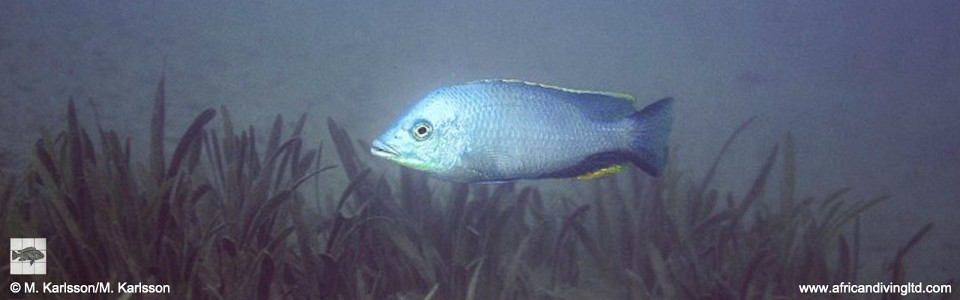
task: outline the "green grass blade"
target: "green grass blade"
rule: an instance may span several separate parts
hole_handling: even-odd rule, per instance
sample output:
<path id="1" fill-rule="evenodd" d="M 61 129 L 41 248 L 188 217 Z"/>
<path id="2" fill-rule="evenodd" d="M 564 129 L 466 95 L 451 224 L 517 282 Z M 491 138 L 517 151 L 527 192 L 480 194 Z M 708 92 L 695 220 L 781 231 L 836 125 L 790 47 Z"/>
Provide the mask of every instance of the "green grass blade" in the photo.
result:
<path id="1" fill-rule="evenodd" d="M 211 108 L 203 111 L 188 128 L 178 143 L 170 164 L 169 169 L 164 179 L 171 178 L 176 175 L 179 170 L 182 161 L 192 143 L 199 143 L 203 127 L 216 115 L 216 111 Z"/>
<path id="2" fill-rule="evenodd" d="M 159 184 L 165 177 L 164 139 L 165 121 L 165 94 L 164 89 L 165 79 L 165 75 L 161 74 L 154 97 L 150 128 L 151 128 L 149 150 L 150 148 L 150 169 L 155 181 Z"/>

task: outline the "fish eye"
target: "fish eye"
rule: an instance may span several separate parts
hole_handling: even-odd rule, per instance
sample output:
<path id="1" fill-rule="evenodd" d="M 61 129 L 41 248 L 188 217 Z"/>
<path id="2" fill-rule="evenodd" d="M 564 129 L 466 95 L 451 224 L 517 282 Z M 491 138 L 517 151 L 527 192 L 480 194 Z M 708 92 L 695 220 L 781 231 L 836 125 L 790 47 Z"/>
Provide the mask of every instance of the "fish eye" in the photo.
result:
<path id="1" fill-rule="evenodd" d="M 412 130 L 412 134 L 417 141 L 422 141 L 428 138 L 432 131 L 432 125 L 428 122 L 424 120 L 420 120 L 413 126 Z"/>

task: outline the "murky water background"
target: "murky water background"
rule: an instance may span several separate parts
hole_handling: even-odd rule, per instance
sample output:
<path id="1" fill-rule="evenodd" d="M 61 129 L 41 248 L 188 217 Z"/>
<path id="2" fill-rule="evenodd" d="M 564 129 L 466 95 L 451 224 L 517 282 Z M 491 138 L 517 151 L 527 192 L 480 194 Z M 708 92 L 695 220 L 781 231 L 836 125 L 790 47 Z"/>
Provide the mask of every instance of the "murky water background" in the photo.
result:
<path id="1" fill-rule="evenodd" d="M 95 102 L 102 124 L 145 143 L 150 103 L 159 74 L 166 73 L 170 132 L 180 133 L 203 108 L 227 105 L 238 123 L 266 126 L 277 113 L 292 119 L 304 111 L 312 116 L 306 135 L 326 140 L 323 118 L 333 116 L 356 137 L 369 140 L 424 94 L 438 86 L 485 78 L 517 78 L 573 87 L 634 93 L 642 106 L 667 95 L 677 98 L 673 140 L 678 168 L 700 177 L 728 134 L 749 117 L 759 118 L 723 161 L 716 184 L 742 196 L 768 150 L 789 131 L 795 134 L 798 147 L 798 194 L 820 197 L 842 186 L 852 186 L 854 198 L 890 194 L 892 198 L 864 216 L 864 259 L 879 264 L 926 222 L 935 222 L 935 230 L 908 257 L 917 279 L 942 281 L 960 272 L 957 213 L 960 209 L 960 117 L 960 3 L 953 1 L 796 1 L 676 2 L 488 1 L 464 3 L 420 1 L 370 1 L 359 3 L 236 1 L 169 1 L 142 3 L 115 1 L 1 1 L 0 10 L 0 146 L 20 157 L 37 137 L 39 127 L 62 128 L 67 98 L 77 99 L 84 120 L 93 120 Z M 531 183 L 549 189 L 567 183 Z"/>

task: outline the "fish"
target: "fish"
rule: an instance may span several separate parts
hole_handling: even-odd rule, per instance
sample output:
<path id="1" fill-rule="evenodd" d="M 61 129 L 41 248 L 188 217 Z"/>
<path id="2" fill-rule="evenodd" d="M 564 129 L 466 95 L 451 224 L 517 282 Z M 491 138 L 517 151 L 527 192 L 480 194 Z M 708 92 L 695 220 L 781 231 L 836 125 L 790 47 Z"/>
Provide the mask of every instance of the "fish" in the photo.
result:
<path id="1" fill-rule="evenodd" d="M 42 252 L 34 247 L 27 247 L 21 250 L 12 250 L 12 256 L 11 260 L 25 261 L 29 260 L 32 266 L 36 260 L 41 260 L 46 256 Z"/>
<path id="2" fill-rule="evenodd" d="M 513 79 L 487 79 L 438 88 L 421 99 L 371 143 L 371 154 L 410 168 L 422 171 L 442 180 L 467 183 L 494 183 L 529 179 L 570 178 L 589 179 L 617 173 L 625 169 L 625 165 L 632 163 L 651 176 L 662 174 L 667 161 L 669 137 L 672 125 L 672 98 L 668 97 L 655 102 L 637 111 L 633 95 L 621 93 L 581 90 Z"/>

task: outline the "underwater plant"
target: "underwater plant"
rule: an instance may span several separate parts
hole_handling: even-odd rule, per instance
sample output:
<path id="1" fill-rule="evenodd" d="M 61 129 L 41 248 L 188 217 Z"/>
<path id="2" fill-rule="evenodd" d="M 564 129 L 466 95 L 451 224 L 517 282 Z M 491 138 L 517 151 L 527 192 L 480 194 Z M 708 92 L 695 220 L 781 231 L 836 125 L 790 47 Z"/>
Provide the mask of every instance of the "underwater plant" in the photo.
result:
<path id="1" fill-rule="evenodd" d="M 182 298 L 240 298 L 252 295 L 267 297 L 281 294 L 278 272 L 293 272 L 285 257 L 294 255 L 284 243 L 293 231 L 286 203 L 290 202 L 300 183 L 324 169 L 307 172 L 320 150 L 303 148 L 299 135 L 306 121 L 303 116 L 289 138 L 282 140 L 281 129 L 282 119 L 278 116 L 264 152 L 258 151 L 253 127 L 235 136 L 227 110 L 222 108 L 223 138 L 219 139 L 216 130 L 203 130 L 216 114 L 214 109 L 203 110 L 182 136 L 168 162 L 163 146 L 165 97 L 162 77 L 155 95 L 148 164 L 132 162 L 130 138 L 122 141 L 115 132 L 98 128 L 96 141 L 80 123 L 73 101 L 68 102 L 67 129 L 54 136 L 45 130 L 37 142 L 30 166 L 16 180 L 11 179 L 4 190 L 3 209 L 4 224 L 19 227 L 2 230 L 12 236 L 42 236 L 50 239 L 50 276 L 56 281 L 72 282 L 123 281 L 172 285 L 174 293 Z M 11 202 L 19 207 L 15 214 L 11 212 Z"/>
<path id="2" fill-rule="evenodd" d="M 49 274 L 43 281 L 66 282 L 124 281 L 171 285 L 173 293 L 159 298 L 250 299 L 593 299 L 800 298 L 796 285 L 853 281 L 860 277 L 860 215 L 884 201 L 885 196 L 856 201 L 846 199 L 846 188 L 815 197 L 802 197 L 795 189 L 795 142 L 790 134 L 770 151 L 745 195 L 738 196 L 711 186 L 722 156 L 750 121 L 733 132 L 703 178 L 694 181 L 668 165 L 664 174 L 655 179 L 633 168 L 627 174 L 580 182 L 594 191 L 582 199 L 544 195 L 536 186 L 511 183 L 494 185 L 435 182 L 422 172 L 400 167 L 399 178 L 366 166 L 368 143 L 354 140 L 335 120 L 326 121 L 340 165 L 322 165 L 322 145 L 307 148 L 301 135 L 308 121 L 304 114 L 288 132 L 279 115 L 263 140 L 252 127 L 238 130 L 225 107 L 203 110 L 183 133 L 172 152 L 166 151 L 164 78 L 160 78 L 155 96 L 150 139 L 146 151 L 98 125 L 92 136 L 78 119 L 73 100 L 68 103 L 66 129 L 54 134 L 44 129 L 23 171 L 0 174 L 0 231 L 9 236 L 48 237 Z M 900 249 L 888 269 L 891 283 L 907 281 L 904 257 L 934 227 L 927 225 Z M 350 183 L 339 187 L 317 175 L 328 175 L 341 170 Z M 768 194 L 767 181 L 780 179 L 781 192 Z M 149 153 L 145 163 L 132 160 L 134 150 Z M 219 116 L 219 130 L 210 125 Z M 778 159 L 783 170 L 775 176 Z M 18 277 L 19 282 L 39 279 Z"/>

